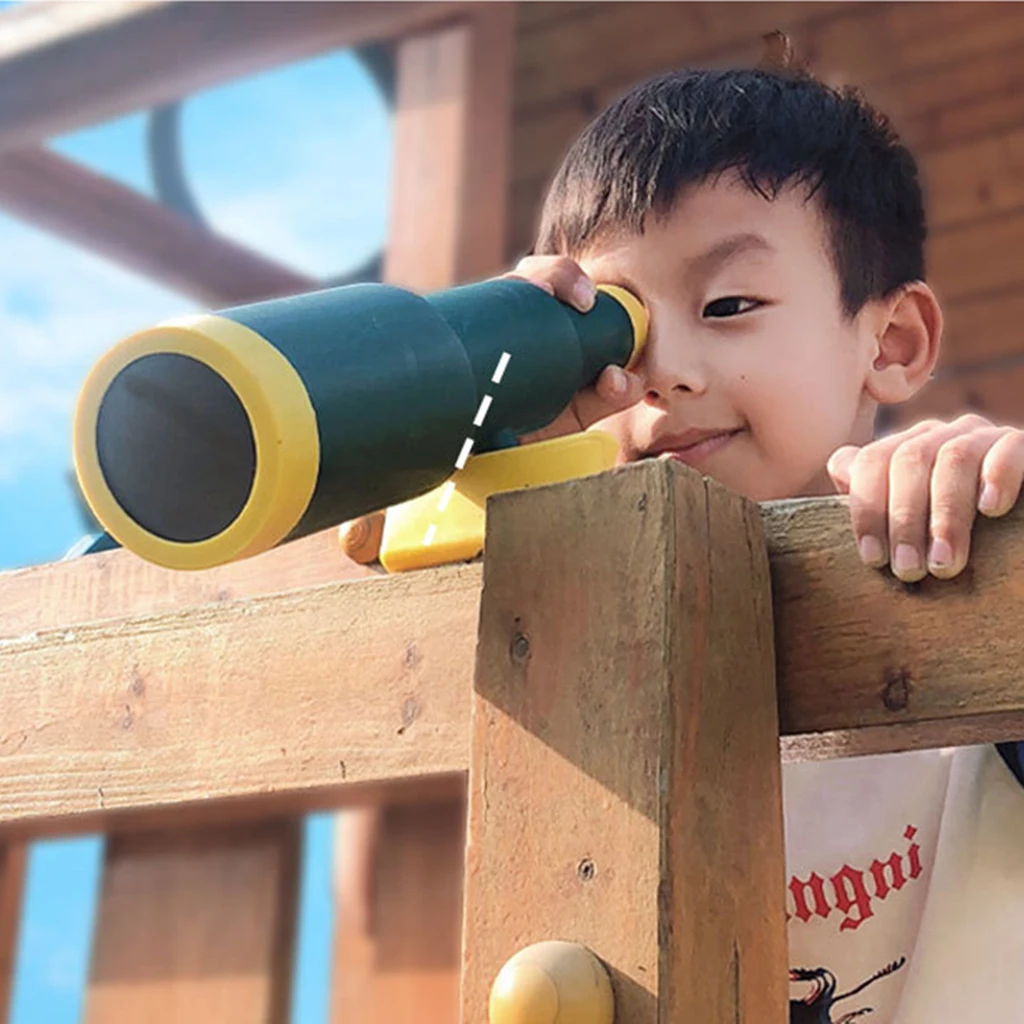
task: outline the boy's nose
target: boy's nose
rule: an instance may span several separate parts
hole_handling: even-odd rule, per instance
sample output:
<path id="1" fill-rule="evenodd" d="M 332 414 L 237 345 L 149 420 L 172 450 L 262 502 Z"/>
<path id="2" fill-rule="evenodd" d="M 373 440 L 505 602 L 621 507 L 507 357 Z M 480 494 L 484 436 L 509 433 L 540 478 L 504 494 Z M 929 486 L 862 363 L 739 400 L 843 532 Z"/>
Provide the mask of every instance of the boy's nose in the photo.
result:
<path id="1" fill-rule="evenodd" d="M 685 339 L 674 333 L 663 333 L 659 335 L 652 332 L 643 358 L 636 368 L 644 383 L 648 401 L 666 401 L 681 394 L 703 394 L 707 389 L 708 377 L 706 365 Z"/>

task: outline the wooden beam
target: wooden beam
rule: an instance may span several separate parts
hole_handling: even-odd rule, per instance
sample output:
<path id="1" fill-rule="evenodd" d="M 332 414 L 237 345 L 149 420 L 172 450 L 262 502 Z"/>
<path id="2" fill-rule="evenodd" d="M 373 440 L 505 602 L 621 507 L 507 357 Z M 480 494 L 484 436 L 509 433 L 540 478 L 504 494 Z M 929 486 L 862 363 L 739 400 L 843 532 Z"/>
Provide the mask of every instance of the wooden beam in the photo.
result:
<path id="1" fill-rule="evenodd" d="M 0 603 L 26 631 L 0 629 L 0 755 L 0 832 L 92 828 L 114 809 L 134 815 L 238 797 L 266 805 L 304 792 L 321 806 L 366 798 L 367 787 L 466 771 L 469 757 L 469 701 L 481 577 L 479 563 L 330 584 L 191 607 L 190 601 L 216 601 L 216 578 L 146 568 L 124 552 L 0 576 Z M 1024 577 L 1024 509 L 976 524 L 970 566 L 957 580 L 907 584 L 859 564 L 844 498 L 768 503 L 761 507 L 771 565 L 781 728 L 792 755 L 801 759 L 1024 738 L 1024 694 L 1017 667 L 1024 658 L 1024 632 L 1014 618 Z M 131 587 L 152 572 L 153 584 L 140 601 L 158 612 L 76 625 L 103 616 L 105 594 L 119 614 L 131 616 Z M 65 619 L 26 607 L 32 595 L 60 600 Z M 258 573 L 247 584 L 242 564 L 225 586 L 259 592 Z M 599 487 L 600 476 L 560 486 Z M 642 463 L 612 473 L 643 473 Z M 955 643 L 948 622 L 959 626 Z"/>
<path id="2" fill-rule="evenodd" d="M 186 572 L 163 569 L 121 549 L 60 562 L 0 573 L 0 640 L 107 619 L 117 619 L 182 611 L 201 606 L 323 584 L 379 576 L 381 571 L 352 562 L 341 554 L 336 530 L 329 529 L 278 547 L 252 558 L 202 571 Z"/>
<path id="3" fill-rule="evenodd" d="M 916 584 L 903 584 L 890 573 L 866 569 L 857 555 L 846 499 L 799 499 L 762 505 L 772 573 L 781 726 L 790 755 L 801 759 L 1024 739 L 1024 689 L 1018 669 L 1024 657 L 1024 635 L 1019 614 L 1024 574 L 1024 502 L 1002 520 L 979 519 L 975 526 L 970 559 L 962 575 L 951 582 L 928 578 Z"/>
<path id="4" fill-rule="evenodd" d="M 462 1020 L 486 1020 L 490 989 L 504 962 L 530 943 L 561 939 L 584 944 L 608 966 L 616 996 L 616 1018 L 634 1024 L 689 1020 L 716 1024 L 744 1020 L 783 1024 L 787 1011 L 782 803 L 768 561 L 757 507 L 698 474 L 680 473 L 672 463 L 647 461 L 634 472 L 604 474 L 593 488 L 585 482 L 499 496 L 490 502 L 472 721 Z"/>
<path id="5" fill-rule="evenodd" d="M 299 872 L 300 825 L 296 820 L 274 820 L 226 828 L 114 835 L 107 840 L 103 880 L 92 949 L 90 977 L 83 1020 L 87 1024 L 119 1024 L 143 1019 L 149 1024 L 250 1024 L 284 1024 L 288 1021 Z"/>
<path id="6" fill-rule="evenodd" d="M 167 208 L 126 187 L 40 146 L 0 155 L 0 206 L 15 216 L 109 258 L 131 270 L 208 305 L 223 306 L 316 289 L 316 279 L 279 264 L 191 222 Z"/>
<path id="7" fill-rule="evenodd" d="M 349 787 L 355 800 L 366 801 L 385 780 L 422 781 L 465 771 L 471 660 L 478 608 L 479 566 L 458 566 L 403 576 L 337 584 L 129 620 L 116 620 L 40 632 L 0 643 L 1 720 L 0 833 L 128 827 L 132 807 L 151 825 L 154 811 L 179 811 L 179 821 L 209 809 L 211 800 L 248 798 L 248 813 L 303 807 L 345 805 Z"/>
<path id="8" fill-rule="evenodd" d="M 511 106 L 511 79 L 514 14 L 510 3 L 485 4 L 468 21 L 445 30 L 409 39 L 397 51 L 398 86 L 395 119 L 395 145 L 389 237 L 385 253 L 385 277 L 389 282 L 427 292 L 504 270 Z"/>
<path id="9" fill-rule="evenodd" d="M 181 98 L 222 83 L 297 60 L 368 43 L 397 39 L 444 21 L 465 16 L 470 5 L 454 2 L 270 2 L 194 3 L 161 1 L 153 3 L 83 4 L 54 3 L 25 5 L 0 14 L 0 39 L 10 39 L 0 50 L 0 151 L 27 146 L 56 135 Z"/>

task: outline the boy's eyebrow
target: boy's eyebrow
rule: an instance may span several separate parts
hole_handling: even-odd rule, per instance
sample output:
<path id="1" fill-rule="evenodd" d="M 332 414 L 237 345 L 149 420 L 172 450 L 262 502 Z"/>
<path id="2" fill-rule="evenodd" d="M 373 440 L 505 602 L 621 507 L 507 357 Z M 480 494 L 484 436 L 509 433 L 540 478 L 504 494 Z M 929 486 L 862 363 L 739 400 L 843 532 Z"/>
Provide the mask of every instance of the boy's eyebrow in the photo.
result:
<path id="1" fill-rule="evenodd" d="M 709 276 L 728 260 L 743 252 L 754 250 L 766 252 L 775 252 L 774 248 L 763 235 L 753 232 L 744 232 L 723 239 L 690 261 L 689 267 L 690 271 L 701 276 Z"/>

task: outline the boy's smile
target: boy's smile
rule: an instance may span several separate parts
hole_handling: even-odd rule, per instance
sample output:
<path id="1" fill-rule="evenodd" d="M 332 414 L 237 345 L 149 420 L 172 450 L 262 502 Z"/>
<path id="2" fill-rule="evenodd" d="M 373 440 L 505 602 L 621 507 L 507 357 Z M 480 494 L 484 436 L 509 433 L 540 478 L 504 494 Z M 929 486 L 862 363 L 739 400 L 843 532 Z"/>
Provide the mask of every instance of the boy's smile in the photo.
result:
<path id="1" fill-rule="evenodd" d="M 624 285 L 644 300 L 651 314 L 651 330 L 644 357 L 636 369 L 647 390 L 639 404 L 593 425 L 618 437 L 621 462 L 661 456 L 683 460 L 753 500 L 835 493 L 825 468 L 829 455 L 843 444 L 870 442 L 875 405 L 864 389 L 877 348 L 875 304 L 869 302 L 852 321 L 843 314 L 839 283 L 823 217 L 803 188 L 786 188 L 773 201 L 761 197 L 730 172 L 711 182 L 687 188 L 665 218 L 648 217 L 642 234 L 620 233 L 603 239 L 578 259 L 593 280 Z"/>

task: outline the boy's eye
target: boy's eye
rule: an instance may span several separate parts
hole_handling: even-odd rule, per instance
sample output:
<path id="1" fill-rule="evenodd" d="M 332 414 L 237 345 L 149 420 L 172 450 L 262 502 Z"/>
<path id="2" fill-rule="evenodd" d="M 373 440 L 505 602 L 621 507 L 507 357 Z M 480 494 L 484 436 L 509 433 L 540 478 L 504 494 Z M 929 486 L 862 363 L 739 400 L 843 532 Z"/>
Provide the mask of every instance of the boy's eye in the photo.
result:
<path id="1" fill-rule="evenodd" d="M 708 304 L 704 309 L 702 315 L 704 317 L 723 318 L 735 316 L 749 311 L 761 305 L 757 300 L 741 297 L 724 297 Z"/>

